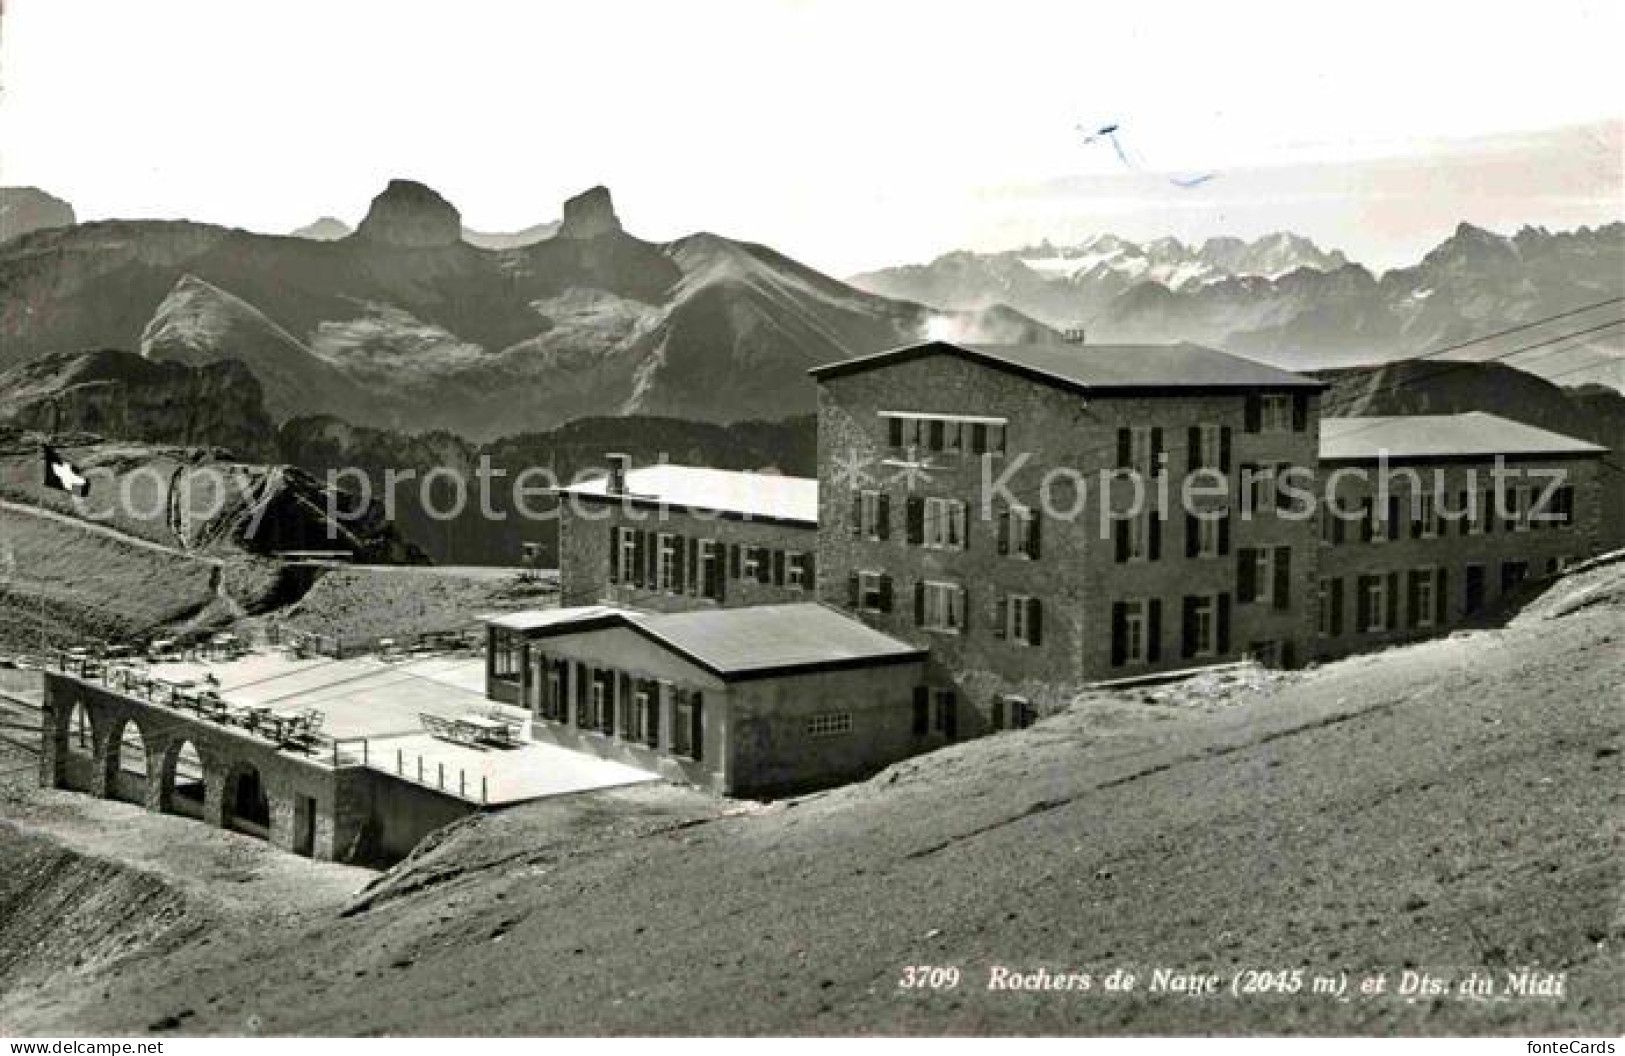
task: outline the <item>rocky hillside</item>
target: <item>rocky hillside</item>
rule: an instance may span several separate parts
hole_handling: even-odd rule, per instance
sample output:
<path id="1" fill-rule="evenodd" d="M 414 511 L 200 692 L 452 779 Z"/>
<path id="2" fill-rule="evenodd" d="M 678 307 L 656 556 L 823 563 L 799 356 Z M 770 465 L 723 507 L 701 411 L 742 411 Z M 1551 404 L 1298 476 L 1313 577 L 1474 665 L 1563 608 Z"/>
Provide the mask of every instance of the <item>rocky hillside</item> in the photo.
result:
<path id="1" fill-rule="evenodd" d="M 330 413 L 359 424 L 417 431 L 444 429 L 478 440 L 557 426 L 580 416 L 671 414 L 719 422 L 807 413 L 815 398 L 807 367 L 919 339 L 944 313 L 853 289 L 763 247 L 702 233 L 667 244 L 650 243 L 625 232 L 607 190 L 596 187 L 566 202 L 556 231 L 541 241 L 495 251 L 466 241 L 459 211 L 430 188 L 398 179 L 381 192 L 354 233 L 331 240 L 269 236 L 182 221 L 108 221 L 24 235 L 0 248 L 0 370 L 56 352 L 105 347 L 139 348 L 147 358 L 197 364 L 237 358 L 259 379 L 274 418 Z M 1011 310 L 956 312 L 948 322 L 968 337 L 996 339 L 1039 334 L 1044 328 Z"/>
<path id="2" fill-rule="evenodd" d="M 1196 341 L 1298 369 L 1377 361 L 1426 351 L 1625 294 L 1625 222 L 1561 233 L 1527 227 L 1508 237 L 1465 224 L 1415 265 L 1378 274 L 1292 235 L 1270 236 L 1253 243 L 1217 238 L 1193 249 L 1170 239 L 1141 246 L 1107 235 L 1075 247 L 1042 246 L 1003 254 L 951 253 L 930 263 L 857 276 L 851 281 L 865 289 L 947 308 L 1003 303 L 1057 327 L 1083 325 L 1092 339 L 1104 341 Z M 1592 380 L 1625 391 L 1625 328 L 1594 334 L 1558 356 L 1549 348 L 1508 359 L 1514 366 L 1570 385 Z M 1622 312 L 1600 310 L 1574 327 L 1620 318 Z M 1517 346 L 1482 350 L 1491 355 Z"/>
<path id="3" fill-rule="evenodd" d="M 76 222 L 74 210 L 69 203 L 34 187 L 0 187 L 0 243 L 37 230 L 71 226 Z"/>
<path id="4" fill-rule="evenodd" d="M 240 362 L 227 360 L 193 367 L 176 362 L 155 361 L 114 349 L 77 354 L 51 354 L 0 373 L 0 424 L 44 432 L 82 432 L 160 444 L 224 447 L 243 458 L 269 460 L 275 456 L 275 426 L 263 407 L 258 379 Z"/>

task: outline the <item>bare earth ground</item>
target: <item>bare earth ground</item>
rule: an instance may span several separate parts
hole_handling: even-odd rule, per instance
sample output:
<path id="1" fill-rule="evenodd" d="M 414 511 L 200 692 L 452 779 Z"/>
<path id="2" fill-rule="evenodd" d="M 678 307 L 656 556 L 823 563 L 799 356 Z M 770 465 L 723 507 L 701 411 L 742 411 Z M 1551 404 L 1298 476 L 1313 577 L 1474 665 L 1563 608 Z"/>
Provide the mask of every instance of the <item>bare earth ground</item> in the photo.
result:
<path id="1" fill-rule="evenodd" d="M 0 845 L 6 878 L 66 845 L 119 859 L 140 876 L 158 876 L 197 930 L 52 976 L 0 974 L 0 1028 L 13 1033 L 619 1033 L 1449 1033 L 1614 1035 L 1625 1027 L 1625 907 L 1621 887 L 1622 697 L 1625 675 L 1625 565 L 1568 577 L 1513 625 L 1361 657 L 1298 674 L 1088 699 L 1031 729 L 952 747 L 899 765 L 861 785 L 770 806 L 720 802 L 675 788 L 642 788 L 534 804 L 455 826 L 338 912 L 350 875 L 304 883 L 324 868 L 264 851 L 251 866 L 256 879 L 234 903 L 211 870 L 229 869 L 243 839 L 61 793 L 12 792 Z M 1454 998 L 1204 997 L 989 991 L 990 967 L 1094 971 L 1173 968 L 1230 974 L 1240 968 L 1359 972 L 1536 966 L 1566 973 L 1563 998 L 1476 1002 Z M 907 964 L 959 966 L 964 980 L 953 991 L 904 991 L 897 983 Z M 0 920 L 52 909 L 8 879 Z M 97 906 L 60 907 L 81 933 Z M 137 850 L 177 842 L 179 866 Z M 145 828 L 106 832 L 106 810 Z"/>
<path id="2" fill-rule="evenodd" d="M 473 629 L 477 614 L 545 607 L 557 603 L 556 581 L 526 581 L 513 569 L 424 566 L 368 566 L 336 569 L 327 573 L 296 603 L 278 615 L 287 624 L 310 632 L 335 634 L 354 639 Z"/>

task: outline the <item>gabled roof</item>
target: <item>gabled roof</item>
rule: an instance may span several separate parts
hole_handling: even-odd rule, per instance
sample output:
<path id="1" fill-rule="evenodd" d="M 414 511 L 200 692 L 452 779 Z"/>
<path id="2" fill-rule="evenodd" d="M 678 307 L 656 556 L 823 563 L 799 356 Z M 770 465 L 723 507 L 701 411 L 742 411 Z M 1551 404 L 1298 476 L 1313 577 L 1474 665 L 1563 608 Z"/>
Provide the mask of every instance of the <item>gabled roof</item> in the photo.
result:
<path id="1" fill-rule="evenodd" d="M 952 355 L 1064 389 L 1084 393 L 1144 393 L 1169 389 L 1218 391 L 1263 389 L 1319 391 L 1329 387 L 1326 382 L 1195 344 L 1149 345 L 1109 345 L 1056 342 L 1039 344 L 990 344 L 929 341 L 813 368 L 809 373 L 820 381 L 941 354 Z"/>
<path id="2" fill-rule="evenodd" d="M 487 618 L 490 625 L 525 631 L 532 639 L 587 632 L 612 627 L 627 627 L 722 679 L 732 681 L 817 670 L 828 670 L 922 660 L 928 650 L 906 644 L 822 604 L 801 603 L 663 614 L 653 614 L 605 606 L 587 606 Z"/>
<path id="3" fill-rule="evenodd" d="M 818 510 L 817 479 L 764 473 L 742 472 L 664 463 L 628 470 L 625 497 L 639 506 L 663 506 L 816 527 Z M 607 477 L 561 487 L 557 492 L 595 500 L 622 501 L 623 496 L 609 495 Z"/>
<path id="4" fill-rule="evenodd" d="M 1468 412 L 1459 414 L 1322 418 L 1319 450 L 1321 461 L 1375 461 L 1381 456 L 1391 461 L 1436 459 L 1492 458 L 1496 456 L 1573 457 L 1605 454 L 1607 449 L 1592 443 L 1483 412 Z"/>

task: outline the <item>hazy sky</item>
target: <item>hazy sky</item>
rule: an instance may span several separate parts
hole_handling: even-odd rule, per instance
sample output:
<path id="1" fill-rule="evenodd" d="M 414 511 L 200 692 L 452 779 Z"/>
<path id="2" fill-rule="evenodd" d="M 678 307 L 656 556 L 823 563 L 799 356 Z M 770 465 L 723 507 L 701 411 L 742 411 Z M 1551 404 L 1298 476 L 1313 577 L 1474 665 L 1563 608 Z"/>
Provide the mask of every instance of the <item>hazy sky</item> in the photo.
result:
<path id="1" fill-rule="evenodd" d="M 480 230 L 510 230 L 555 217 L 563 197 L 596 183 L 609 184 L 628 228 L 655 240 L 703 229 L 762 241 L 835 274 L 929 256 L 960 245 L 984 248 L 1108 229 L 1136 237 L 1247 234 L 1289 226 L 1379 266 L 1403 261 L 1465 219 L 1490 226 L 1600 222 L 1625 213 L 1620 122 L 1625 113 L 1625 5 L 1614 1 L 1507 4 L 1417 2 L 1312 3 L 836 2 L 781 0 L 626 2 L 347 0 L 8 0 L 0 33 L 0 182 L 38 185 L 72 201 L 81 217 L 182 217 L 283 232 L 330 213 L 353 223 L 391 175 L 434 185 Z M 1080 146 L 1079 125 L 1115 122 L 1148 171 L 1127 171 L 1107 144 Z M 1197 189 L 1178 189 L 1151 169 L 1220 175 Z"/>

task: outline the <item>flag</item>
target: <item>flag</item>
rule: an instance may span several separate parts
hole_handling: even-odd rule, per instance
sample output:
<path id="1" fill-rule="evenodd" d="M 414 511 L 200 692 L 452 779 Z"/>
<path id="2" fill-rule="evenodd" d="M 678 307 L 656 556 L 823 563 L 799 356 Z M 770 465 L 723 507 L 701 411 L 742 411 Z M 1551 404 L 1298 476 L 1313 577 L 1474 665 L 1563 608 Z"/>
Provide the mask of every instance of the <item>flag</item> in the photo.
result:
<path id="1" fill-rule="evenodd" d="M 80 497 L 87 495 L 89 490 L 89 481 L 75 467 L 48 445 L 42 445 L 44 464 L 43 485 L 48 488 L 68 492 Z"/>

